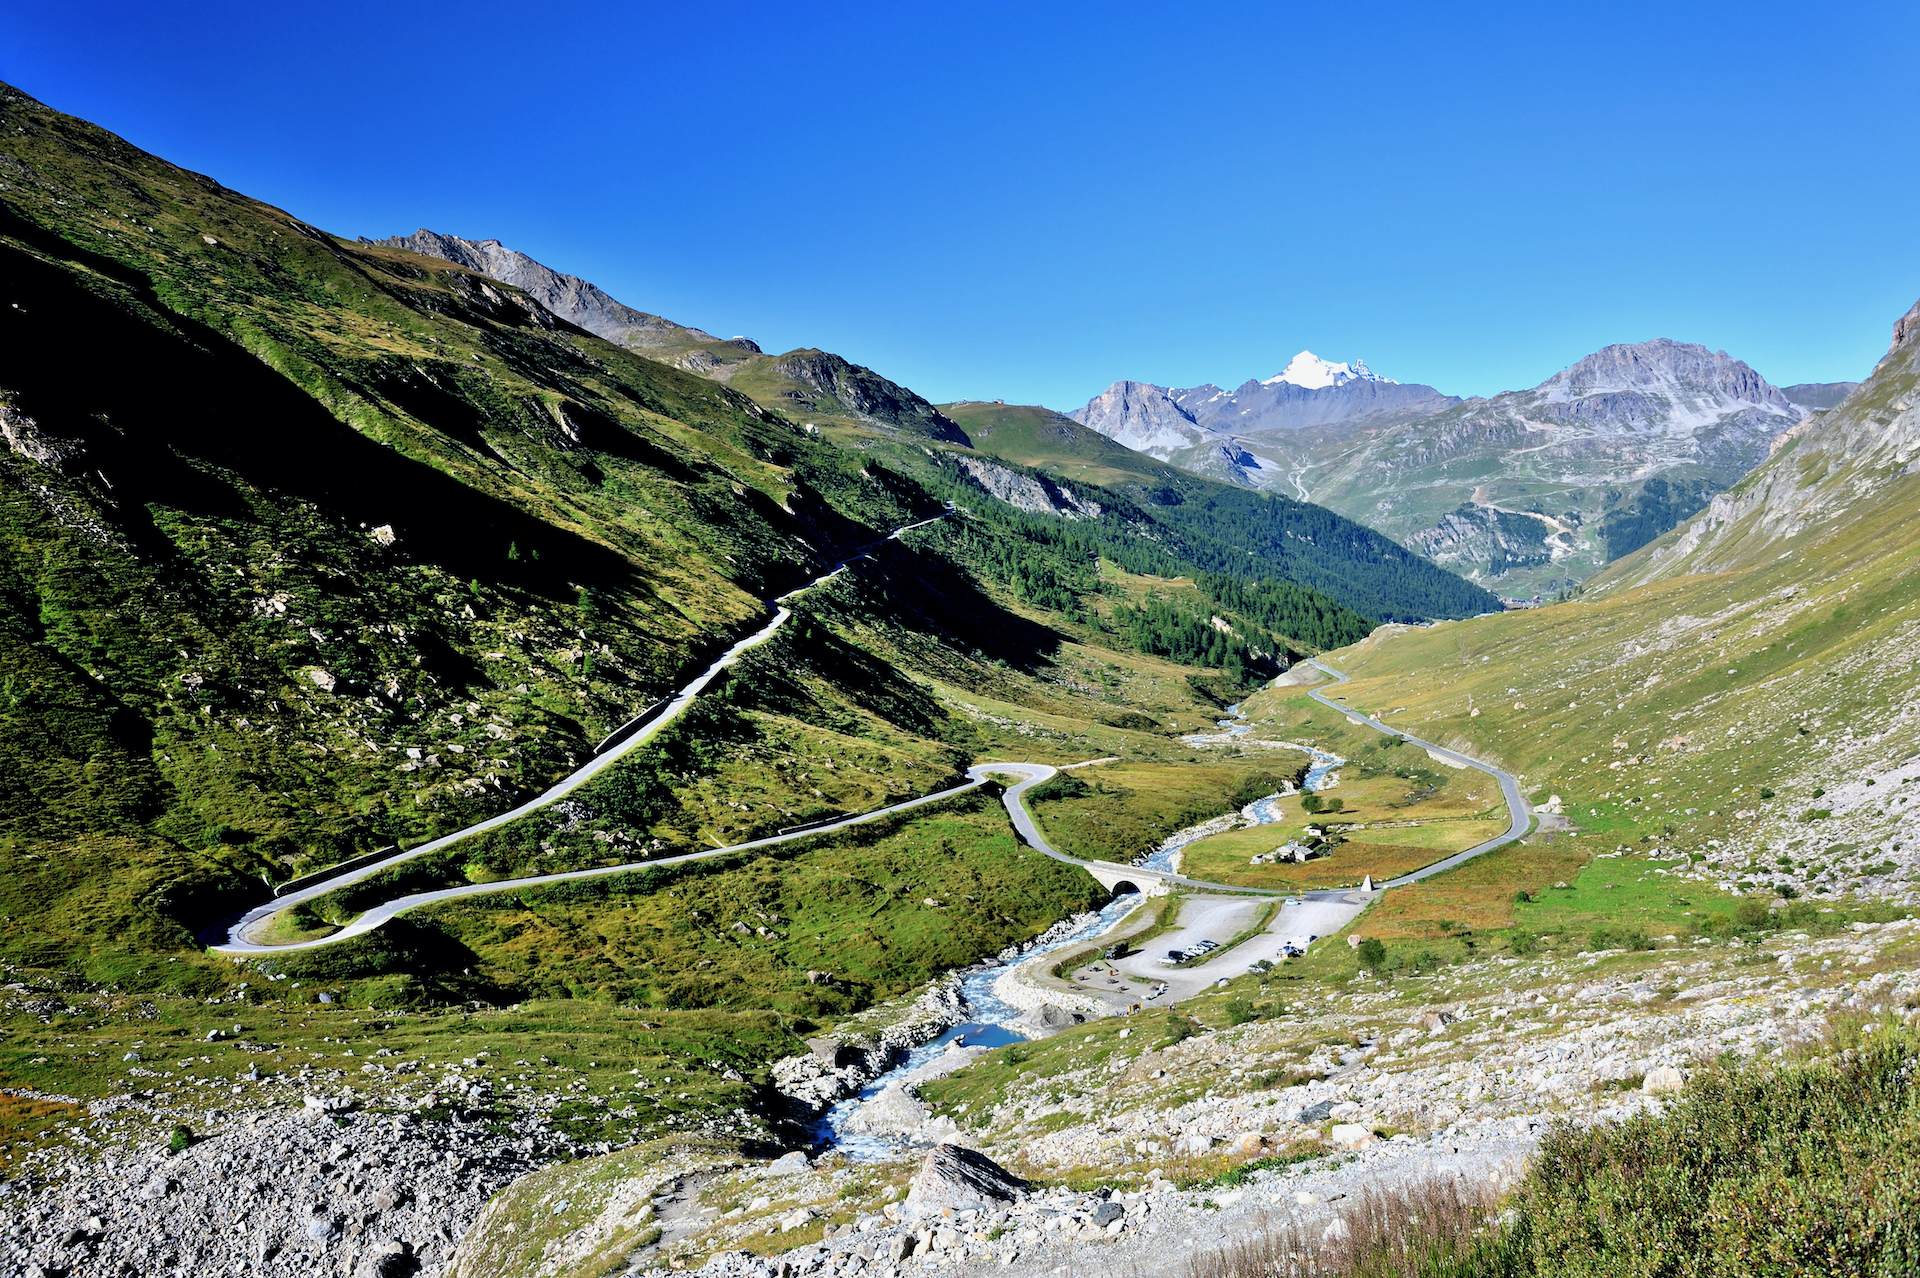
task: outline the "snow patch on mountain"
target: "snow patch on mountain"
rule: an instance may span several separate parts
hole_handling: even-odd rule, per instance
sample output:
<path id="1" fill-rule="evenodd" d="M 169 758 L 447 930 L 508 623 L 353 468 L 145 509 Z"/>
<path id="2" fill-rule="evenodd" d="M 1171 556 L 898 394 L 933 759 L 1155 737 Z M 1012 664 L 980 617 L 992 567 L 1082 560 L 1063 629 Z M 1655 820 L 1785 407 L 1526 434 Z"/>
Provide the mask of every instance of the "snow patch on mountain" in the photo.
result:
<path id="1" fill-rule="evenodd" d="M 1369 381 L 1392 385 L 1399 383 L 1373 373 L 1362 359 L 1356 359 L 1348 363 L 1336 363 L 1319 358 L 1308 349 L 1296 354 L 1281 373 L 1260 383 L 1269 386 L 1286 383 L 1308 389 L 1320 389 L 1340 386 L 1352 381 Z"/>

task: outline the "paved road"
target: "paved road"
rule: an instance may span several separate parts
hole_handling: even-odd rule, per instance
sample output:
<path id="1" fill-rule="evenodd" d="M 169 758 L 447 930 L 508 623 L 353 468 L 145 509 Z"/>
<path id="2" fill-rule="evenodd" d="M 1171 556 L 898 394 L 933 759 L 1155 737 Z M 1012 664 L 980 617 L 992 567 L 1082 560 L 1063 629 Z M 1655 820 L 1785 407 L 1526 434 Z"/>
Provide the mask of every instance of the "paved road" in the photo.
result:
<path id="1" fill-rule="evenodd" d="M 1206 963 L 1180 968 L 1164 966 L 1168 950 L 1189 951 L 1203 939 L 1223 946 L 1252 924 L 1268 901 L 1189 895 L 1182 904 L 1176 927 L 1158 936 L 1137 953 L 1103 966 L 1116 967 L 1123 973 L 1168 983 L 1168 991 L 1147 1005 L 1161 1006 L 1194 996 L 1219 981 L 1245 974 L 1259 961 L 1281 962 L 1283 945 L 1292 938 L 1331 937 L 1358 916 L 1372 897 L 1355 891 L 1333 890 L 1302 893 L 1295 904 L 1284 905 L 1263 931 Z M 1121 1005 L 1140 1000 L 1147 987 L 1130 981 L 1127 992 L 1075 986 L 1085 992 L 1102 994 Z"/>
<path id="2" fill-rule="evenodd" d="M 1161 882 L 1180 887 L 1272 896 L 1272 890 L 1233 887 L 1142 868 L 1072 858 L 1049 846 L 1020 797 L 1030 788 L 1053 777 L 1059 770 L 1050 765 L 1024 762 L 989 763 L 970 768 L 968 783 L 802 831 L 679 856 L 585 870 L 466 885 L 400 897 L 370 909 L 336 933 L 304 942 L 268 944 L 252 935 L 283 910 L 552 805 L 647 742 L 680 716 L 714 679 L 749 650 L 770 640 L 792 616 L 785 603 L 803 591 L 824 583 L 873 548 L 868 545 L 811 582 L 774 600 L 776 612 L 769 624 L 736 643 L 673 697 L 663 710 L 638 731 L 530 801 L 490 819 L 396 855 L 274 899 L 213 927 L 201 938 L 212 952 L 236 956 L 256 956 L 330 945 L 373 930 L 401 913 L 437 902 L 620 874 L 657 866 L 674 865 L 770 847 L 872 821 L 976 789 L 993 773 L 1021 778 L 1003 796 L 1012 823 L 1027 843 L 1051 858 L 1089 870 L 1102 881 Z M 944 514 L 896 529 L 883 542 L 938 521 Z"/>
<path id="3" fill-rule="evenodd" d="M 1175 874 L 1111 862 L 1082 860 L 1062 853 L 1049 845 L 1024 803 L 1022 796 L 1033 787 L 1053 777 L 1060 770 L 1050 765 L 1024 762 L 996 762 L 976 765 L 968 769 L 968 776 L 980 782 L 995 774 L 1015 776 L 1023 779 L 1004 790 L 1003 801 L 1013 826 L 1028 844 L 1053 859 L 1090 870 L 1104 880 L 1108 876 L 1139 884 L 1150 880 L 1178 886 L 1264 896 L 1280 895 L 1274 890 L 1235 886 L 1191 879 Z"/>
<path id="4" fill-rule="evenodd" d="M 401 899 L 371 911 L 346 929 L 320 940 L 292 945 L 262 945 L 248 939 L 250 933 L 279 911 L 507 823 L 558 802 L 604 770 L 644 745 L 680 716 L 717 676 L 737 662 L 745 652 L 770 640 L 792 616 L 786 601 L 826 582 L 878 546 L 945 518 L 947 512 L 901 527 L 880 540 L 860 548 L 814 580 L 773 600 L 776 612 L 766 626 L 732 645 L 711 665 L 677 693 L 659 714 L 626 740 L 594 758 L 548 790 L 512 810 L 407 851 L 261 904 L 239 917 L 218 923 L 200 938 L 214 953 L 257 954 L 286 949 L 303 949 L 342 940 L 370 929 L 401 911 L 432 900 L 479 891 L 498 891 L 628 870 L 631 866 L 505 881 Z M 877 818 L 894 811 L 974 788 L 968 785 L 863 815 L 824 829 Z M 817 830 L 737 846 L 752 848 L 821 832 Z M 673 860 L 699 859 L 737 848 L 694 854 Z"/>
<path id="5" fill-rule="evenodd" d="M 1318 690 L 1309 689 L 1309 695 L 1324 704 L 1384 734 L 1396 736 L 1436 754 L 1484 772 L 1496 778 L 1500 784 L 1510 813 L 1511 823 L 1506 833 L 1415 871 L 1378 885 L 1383 888 L 1407 885 L 1455 867 L 1484 853 L 1506 845 L 1525 835 L 1531 824 L 1532 810 L 1522 794 L 1516 779 L 1509 773 L 1449 749 L 1421 740 L 1324 695 Z M 1334 678 L 1337 686 L 1350 678 L 1311 658 L 1308 663 Z"/>
<path id="6" fill-rule="evenodd" d="M 293 894 L 256 909 L 230 928 L 230 940 L 209 947 L 213 952 L 236 956 L 261 955 L 316 948 L 370 931 L 406 911 L 437 902 L 633 872 L 659 866 L 670 866 L 770 847 L 831 832 L 909 810 L 979 788 L 981 782 L 975 781 L 807 830 L 694 853 L 608 867 L 475 884 L 405 896 L 372 908 L 336 933 L 310 941 L 276 945 L 247 941 L 243 932 L 297 898 Z"/>

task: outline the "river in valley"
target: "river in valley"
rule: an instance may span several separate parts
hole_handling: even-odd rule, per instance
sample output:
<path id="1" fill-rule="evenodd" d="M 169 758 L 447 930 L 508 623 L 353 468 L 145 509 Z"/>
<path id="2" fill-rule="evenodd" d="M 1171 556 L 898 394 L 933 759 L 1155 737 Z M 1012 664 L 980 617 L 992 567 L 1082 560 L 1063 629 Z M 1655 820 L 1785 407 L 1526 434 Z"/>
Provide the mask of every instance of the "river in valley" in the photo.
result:
<path id="1" fill-rule="evenodd" d="M 924 1066 L 954 1046 L 1000 1047 L 1028 1037 L 1011 1026 L 1024 1012 L 1000 999 L 992 988 L 1010 964 L 996 961 L 966 971 L 962 976 L 962 990 L 971 1018 L 902 1056 L 895 1066 L 853 1095 L 833 1105 L 818 1124 L 817 1136 L 823 1143 L 854 1159 L 868 1161 L 892 1157 L 900 1151 L 899 1143 L 846 1130 L 848 1120 L 867 1102 L 899 1079 Z M 1024 962 L 1038 954 L 1081 943 L 1109 931 L 1142 902 L 1141 894 L 1122 893 L 1065 935 L 1049 937 L 1011 961 Z M 1176 855 L 1190 844 L 1220 831 L 1217 821 L 1177 831 L 1139 864 L 1157 870 L 1173 873 Z M 1252 731 L 1239 704 L 1227 707 L 1233 718 L 1216 721 L 1222 732 L 1181 738 L 1188 745 L 1222 744 Z M 1345 760 L 1322 751 L 1307 749 L 1312 760 L 1303 788 L 1315 792 L 1339 780 L 1333 773 Z M 1273 794 L 1249 804 L 1240 814 L 1251 825 L 1272 824 L 1281 819 L 1282 794 Z"/>

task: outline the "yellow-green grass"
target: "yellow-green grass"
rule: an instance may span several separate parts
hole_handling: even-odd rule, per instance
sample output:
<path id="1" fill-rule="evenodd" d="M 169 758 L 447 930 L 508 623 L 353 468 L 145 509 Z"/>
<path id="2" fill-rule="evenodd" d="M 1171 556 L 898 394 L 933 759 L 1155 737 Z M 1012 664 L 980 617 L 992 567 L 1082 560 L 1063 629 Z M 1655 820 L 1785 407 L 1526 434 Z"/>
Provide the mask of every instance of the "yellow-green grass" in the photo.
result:
<path id="1" fill-rule="evenodd" d="M 1188 764 L 1124 761 L 1075 772 L 1074 776 L 1088 791 L 1076 797 L 1038 800 L 1029 805 L 1050 840 L 1060 851 L 1091 859 L 1128 861 L 1155 848 L 1175 831 L 1232 812 L 1238 805 L 1230 798 L 1244 779 L 1269 767 L 1288 767 L 1298 762 L 1290 758 L 1268 764 L 1258 761 Z"/>
<path id="2" fill-rule="evenodd" d="M 1047 858 L 1017 843 L 997 799 L 977 792 L 910 815 L 775 849 L 583 882 L 499 893 L 426 908 L 415 921 L 444 933 L 457 952 L 472 952 L 476 974 L 511 994 L 562 994 L 656 1007 L 766 1007 L 817 1019 L 849 1013 L 1012 944 L 1104 899 L 1105 892 L 1086 872 Z"/>
<path id="3" fill-rule="evenodd" d="M 271 916 L 253 937 L 257 943 L 278 946 L 295 944 L 327 936 L 339 930 L 340 924 L 329 922 L 316 916 L 302 904 L 282 909 Z"/>
<path id="4" fill-rule="evenodd" d="M 314 1003 L 320 989 L 379 994 L 376 982 L 265 981 L 257 968 L 220 962 L 201 965 L 207 997 L 73 995 L 46 1021 L 24 1009 L 0 1018 L 0 1087 L 93 1100 L 145 1089 L 169 1095 L 199 1125 L 200 1092 L 189 1078 L 227 1080 L 256 1067 L 264 1074 L 338 1068 L 353 1072 L 380 1048 L 384 1067 L 413 1061 L 420 1068 L 406 1083 L 421 1091 L 446 1067 L 538 1091 L 586 1086 L 557 1110 L 558 1125 L 581 1140 L 638 1140 L 671 1128 L 670 1118 L 749 1106 L 773 1059 L 804 1049 L 793 1022 L 766 1010 L 640 1011 L 594 1000 L 532 1000 L 511 1008 L 413 1013 L 377 1012 L 362 1002 Z M 58 1105 L 0 1103 L 0 1161 L 45 1131 L 52 1139 L 69 1135 L 86 1115 Z M 299 1105 L 298 1084 L 288 1085 L 277 1103 Z M 378 1097 L 380 1083 L 354 1075 L 358 1087 Z M 630 1119 L 615 1114 L 630 1104 L 640 1111 Z M 727 1068 L 742 1074 L 744 1082 L 722 1077 Z M 122 1062 L 128 1050 L 140 1054 L 138 1063 Z M 482 1065 L 461 1067 L 486 1052 Z M 227 1035 L 208 1042 L 210 1028 Z"/>
<path id="5" fill-rule="evenodd" d="M 1530 794 L 1560 793 L 1579 824 L 1602 822 L 1619 842 L 1647 835 L 1691 847 L 1741 832 L 1736 809 L 1788 815 L 1814 806 L 1811 790 L 1821 779 L 1822 740 L 1840 725 L 1873 723 L 1911 688 L 1885 654 L 1904 650 L 1903 634 L 1920 606 L 1920 550 L 1907 517 L 1828 529 L 1821 546 L 1781 540 L 1754 567 L 1612 588 L 1607 573 L 1586 596 L 1571 603 L 1418 629 L 1385 628 L 1361 643 L 1328 655 L 1329 664 L 1355 677 L 1337 693 L 1420 736 L 1459 747 L 1520 774 Z"/>
<path id="6" fill-rule="evenodd" d="M 1182 852 L 1182 871 L 1191 877 L 1246 886 L 1307 889 L 1357 884 L 1368 874 L 1379 880 L 1417 869 L 1497 835 L 1508 826 L 1495 781 L 1480 772 L 1423 774 L 1431 780 L 1410 780 L 1389 774 L 1363 776 L 1355 763 L 1342 770 L 1353 778 L 1325 794 L 1343 800 L 1341 812 L 1306 813 L 1303 796 L 1281 800 L 1275 807 L 1281 819 L 1270 824 L 1226 832 L 1196 842 Z M 1340 835 L 1345 840 L 1330 855 L 1303 863 L 1250 864 L 1252 858 L 1301 837 L 1308 825 L 1333 826 L 1377 820 L 1406 821 L 1418 816 L 1423 825 L 1358 830 Z M 1492 812 L 1494 819 L 1473 819 Z"/>
<path id="7" fill-rule="evenodd" d="M 1286 862 L 1254 866 L 1228 848 L 1189 849 L 1182 860 L 1182 872 L 1189 877 L 1245 887 L 1303 890 L 1356 886 L 1369 874 L 1376 882 L 1430 865 L 1441 855 L 1430 848 L 1372 845 L 1344 844 L 1328 855 L 1300 864 Z"/>
<path id="8" fill-rule="evenodd" d="M 1343 836 L 1347 845 L 1387 844 L 1407 848 L 1427 848 L 1442 854 L 1463 850 L 1501 834 L 1509 827 L 1509 820 L 1504 815 L 1493 820 L 1457 819 L 1442 819 L 1416 826 L 1388 826 L 1344 831 Z"/>

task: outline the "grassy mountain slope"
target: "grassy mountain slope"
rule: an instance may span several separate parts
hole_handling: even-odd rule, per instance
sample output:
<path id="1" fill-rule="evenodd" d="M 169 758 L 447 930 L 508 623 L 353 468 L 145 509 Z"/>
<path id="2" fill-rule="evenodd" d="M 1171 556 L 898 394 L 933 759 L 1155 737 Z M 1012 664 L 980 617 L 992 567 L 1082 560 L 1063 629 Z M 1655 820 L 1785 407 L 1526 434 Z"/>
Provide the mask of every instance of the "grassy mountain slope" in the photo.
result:
<path id="1" fill-rule="evenodd" d="M 972 403 L 942 406 L 974 442 L 977 451 L 1085 485 L 1100 485 L 1105 502 L 1125 502 L 1136 519 L 1163 526 L 1189 558 L 1206 570 L 1240 575 L 1251 558 L 1276 577 L 1320 592 L 1376 620 L 1421 620 L 1499 610 L 1497 599 L 1368 528 L 1318 506 L 1206 479 L 1126 448 L 1064 416 L 1043 408 Z"/>
<path id="2" fill-rule="evenodd" d="M 737 395 L 583 335 L 475 275 L 404 254 L 353 248 L 15 95 L 7 99 L 5 361 L 4 597 L 8 847 L 34 862 L 9 879 L 17 956 L 82 953 L 110 934 L 119 949 L 184 939 L 164 921 L 204 914 L 194 895 L 467 822 L 550 780 L 726 636 L 762 615 L 759 601 L 929 505 L 864 483 L 848 460 Z"/>
<path id="3" fill-rule="evenodd" d="M 731 388 L 575 329 L 528 295 L 434 256 L 341 240 L 8 90 L 1 101 L 0 242 L 9 290 L 0 314 L 0 767 L 0 852 L 12 960 L 138 982 L 173 975 L 152 957 L 187 947 L 192 930 L 277 880 L 358 852 L 426 839 L 510 806 L 585 759 L 593 743 L 765 615 L 763 601 L 950 498 L 972 509 L 856 565 L 739 678 L 594 793 L 591 821 L 514 827 L 442 868 L 470 879 L 707 846 L 938 787 L 979 754 L 1010 747 L 1032 758 L 1178 751 L 1169 728 L 1240 694 L 1286 651 L 1350 641 L 1368 619 L 1280 576 L 1284 564 L 1164 524 L 1118 497 L 1103 518 L 1073 523 L 990 499 L 938 442 L 947 419 L 915 399 L 929 428 L 810 431 Z"/>
<path id="4" fill-rule="evenodd" d="M 1919 866 L 1912 811 L 1920 801 L 1920 758 L 1913 751 L 1920 710 L 1920 532 L 1915 399 L 1920 359 L 1911 315 L 1897 327 L 1894 347 L 1872 377 L 1689 523 L 1613 567 L 1572 602 L 1521 614 L 1380 633 L 1330 659 L 1358 679 L 1341 694 L 1430 739 L 1456 742 L 1521 773 L 1536 803 L 1554 794 L 1593 852 L 1621 847 L 1691 857 L 1686 874 L 1771 901 L 1776 893 L 1827 902 L 1859 897 L 1913 903 Z"/>
<path id="5" fill-rule="evenodd" d="M 1025 465 L 1065 462 L 1077 482 L 1118 485 L 1095 504 L 1132 506 L 1121 515 L 1124 537 L 1173 541 L 1174 556 L 1231 576 L 1266 575 L 1324 594 L 1367 617 L 1391 620 L 1470 615 L 1499 607 L 1496 600 L 1380 536 L 1323 509 L 1288 500 L 1259 500 L 1233 485 L 1206 481 L 1128 450 L 1050 410 L 974 403 L 936 407 L 910 390 L 832 353 L 806 348 L 771 357 L 745 338 L 723 341 L 622 306 L 584 281 L 561 275 L 492 241 L 468 241 L 424 231 L 380 243 L 430 253 L 467 265 L 492 265 L 507 279 L 527 283 L 570 318 L 647 354 L 720 381 L 816 434 L 887 456 L 893 465 L 926 482 L 926 443 L 971 450 L 970 428 L 993 434 L 999 443 L 980 451 Z M 1005 486 L 1025 487 L 1030 481 L 1011 477 L 985 483 L 993 497 L 1008 501 Z"/>

